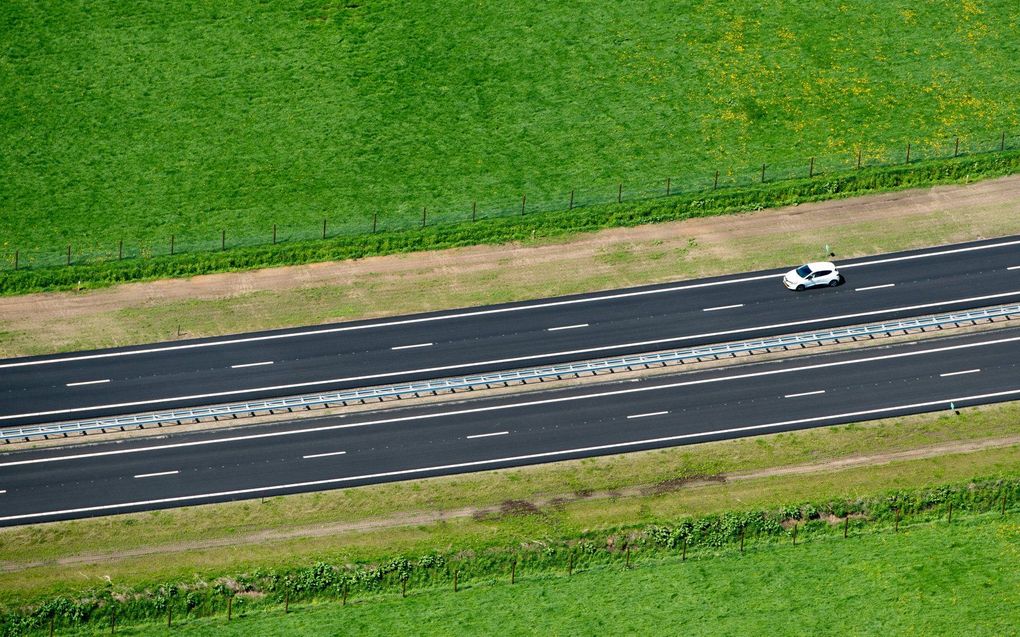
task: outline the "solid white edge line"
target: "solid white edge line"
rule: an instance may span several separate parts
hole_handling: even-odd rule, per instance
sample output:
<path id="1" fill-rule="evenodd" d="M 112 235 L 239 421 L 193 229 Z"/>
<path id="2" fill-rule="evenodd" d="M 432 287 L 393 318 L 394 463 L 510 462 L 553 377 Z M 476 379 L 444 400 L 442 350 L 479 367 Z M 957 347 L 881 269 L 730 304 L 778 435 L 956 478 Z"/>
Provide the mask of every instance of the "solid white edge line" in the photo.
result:
<path id="1" fill-rule="evenodd" d="M 271 335 L 243 337 L 211 342 L 160 346 L 122 352 L 110 352 L 13 363 L 0 364 L 0 369 L 14 367 L 42 365 L 73 361 L 126 356 L 177 350 L 202 348 L 233 344 L 290 338 L 438 321 L 452 319 L 596 302 L 631 297 L 658 294 L 783 277 L 786 273 L 778 273 L 699 283 L 683 284 L 666 288 L 628 292 L 576 299 L 563 300 L 504 308 L 485 309 L 438 316 L 396 320 L 355 326 L 343 326 Z M 840 269 L 860 267 L 906 260 L 911 260 L 981 250 L 1020 245 L 1020 240 L 952 249 L 919 254 L 840 264 Z"/>
<path id="2" fill-rule="evenodd" d="M 889 284 L 884 284 L 880 285 L 868 286 L 857 288 L 853 291 L 865 291 L 886 288 L 895 287 L 894 282 Z"/>
<path id="3" fill-rule="evenodd" d="M 319 480 L 190 495 L 35 513 L 23 514 L 0 517 L 0 521 L 7 521 L 108 510 L 112 509 L 184 502 L 212 498 L 252 494 L 292 489 L 299 489 L 358 481 L 411 475 L 430 472 L 540 459 L 573 454 L 587 453 L 714 436 L 763 430 L 835 419 L 851 418 L 925 407 L 945 406 L 954 403 L 1020 394 L 1020 388 L 1005 391 L 979 395 L 949 397 L 937 400 L 806 418 L 702 432 L 576 448 L 563 450 L 457 463 Z"/>
<path id="4" fill-rule="evenodd" d="M 428 347 L 433 346 L 433 342 L 424 343 L 409 345 L 391 347 L 390 349 L 395 351 L 400 350 L 418 348 Z"/>
<path id="5" fill-rule="evenodd" d="M 742 302 L 741 304 L 736 304 L 730 305 L 705 308 L 701 311 L 706 312 L 738 308 L 745 306 Z"/>
<path id="6" fill-rule="evenodd" d="M 633 419 L 640 418 L 649 417 L 668 414 L 670 411 L 658 411 L 656 412 L 652 412 L 639 414 L 629 415 L 625 418 L 629 419 Z"/>
<path id="7" fill-rule="evenodd" d="M 577 324 L 557 327 L 547 328 L 546 331 L 554 331 L 574 329 L 583 328 L 590 326 L 587 322 L 582 324 Z"/>
<path id="8" fill-rule="evenodd" d="M 168 471 L 152 473 L 144 474 L 139 474 L 132 476 L 137 479 L 144 478 L 155 477 L 179 474 L 179 470 L 174 470 L 172 471 Z"/>
<path id="9" fill-rule="evenodd" d="M 465 436 L 465 439 L 472 439 L 490 437 L 494 436 L 498 436 L 509 435 L 510 431 L 503 431 L 499 432 L 489 433 L 484 434 L 480 434 Z"/>
<path id="10" fill-rule="evenodd" d="M 234 369 L 245 368 L 259 366 L 273 365 L 275 361 L 262 361 L 264 362 L 247 363 L 243 364 L 231 365 L 231 368 Z"/>
<path id="11" fill-rule="evenodd" d="M 791 398 L 822 394 L 826 393 L 826 390 L 815 390 L 817 391 L 812 391 L 792 394 L 784 395 L 784 398 Z"/>
<path id="12" fill-rule="evenodd" d="M 613 390 L 596 393 L 528 401 L 510 404 L 471 408 L 438 413 L 396 417 L 353 423 L 235 436 L 224 438 L 104 451 L 74 455 L 46 457 L 6 462 L 0 462 L 0 468 L 5 467 L 154 451 L 176 448 L 194 447 L 207 445 L 330 431 L 386 424 L 427 420 L 458 415 L 494 412 L 539 405 L 574 402 L 592 399 L 692 386 L 819 369 L 825 369 L 906 357 L 926 355 L 1020 341 L 1020 336 L 973 343 L 968 343 L 937 348 L 865 357 L 860 359 L 843 360 L 782 369 L 741 373 L 736 375 L 677 382 L 661 385 Z"/>
<path id="13" fill-rule="evenodd" d="M 315 454 L 305 455 L 301 457 L 304 459 L 310 459 L 331 456 L 344 455 L 348 452 L 344 451 L 338 451 L 336 452 L 331 452 Z"/>
<path id="14" fill-rule="evenodd" d="M 973 302 L 1020 295 L 1020 290 L 989 295 L 940 301 L 910 306 L 905 306 L 767 325 L 613 345 L 490 360 L 359 376 L 254 388 L 241 389 L 130 402 L 87 406 L 40 412 L 4 415 L 0 416 L 0 421 L 29 417 L 67 415 L 84 411 L 115 408 L 132 407 L 178 401 L 218 398 L 247 393 L 289 390 L 326 384 L 336 384 L 357 381 L 373 380 L 397 375 L 441 372 L 469 367 L 519 362 L 549 357 L 585 354 L 610 350 L 658 345 L 700 338 L 711 338 L 732 335 L 750 331 L 792 327 L 812 323 L 832 321 L 921 309 L 947 304 Z"/>
<path id="15" fill-rule="evenodd" d="M 66 383 L 66 386 L 69 387 L 81 386 L 98 384 L 109 383 L 111 379 L 103 379 L 101 380 L 85 381 Z"/>
<path id="16" fill-rule="evenodd" d="M 979 367 L 974 369 L 966 370 L 954 372 L 940 374 L 940 377 L 947 377 L 966 374 L 977 373 L 981 371 Z"/>

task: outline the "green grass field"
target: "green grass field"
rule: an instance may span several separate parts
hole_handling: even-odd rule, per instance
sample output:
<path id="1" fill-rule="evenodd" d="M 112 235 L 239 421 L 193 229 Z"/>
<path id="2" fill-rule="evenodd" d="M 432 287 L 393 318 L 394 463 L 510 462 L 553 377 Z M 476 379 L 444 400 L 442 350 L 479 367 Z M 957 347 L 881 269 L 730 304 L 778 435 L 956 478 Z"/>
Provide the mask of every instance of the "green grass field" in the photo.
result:
<path id="1" fill-rule="evenodd" d="M 190 3 L 32 2 L 13 0 L 0 9 L 0 251 L 20 250 L 23 265 L 45 250 L 55 262 L 69 243 L 77 256 L 91 252 L 114 254 L 121 239 L 130 255 L 163 254 L 173 233 L 179 250 L 218 248 L 223 228 L 230 244 L 269 241 L 275 223 L 281 238 L 316 235 L 327 217 L 330 232 L 366 231 L 375 212 L 382 227 L 416 223 L 425 205 L 432 221 L 466 217 L 474 200 L 483 212 L 516 207 L 525 193 L 531 207 L 563 207 L 574 188 L 578 202 L 613 199 L 620 182 L 627 197 L 673 178 L 674 189 L 706 185 L 716 169 L 727 179 L 753 175 L 763 161 L 774 171 L 805 170 L 808 157 L 818 156 L 817 172 L 848 165 L 859 148 L 866 162 L 900 158 L 909 140 L 917 157 L 946 152 L 957 134 L 964 150 L 1020 127 L 1019 14 L 1015 2 L 827 2 L 810 6 L 786 0 L 761 8 L 730 3 L 621 3 L 312 1 Z"/>
<path id="2" fill-rule="evenodd" d="M 402 599 L 395 595 L 343 607 L 336 602 L 294 606 L 288 616 L 280 609 L 238 617 L 228 624 L 224 617 L 186 621 L 172 631 L 182 635 L 463 635 L 601 635 L 634 634 L 698 635 L 812 635 L 823 634 L 876 635 L 921 634 L 1014 635 L 1020 622 L 1020 571 L 1014 566 L 1020 554 L 1020 525 L 1013 516 L 916 525 L 894 533 L 889 529 L 844 539 L 838 535 L 821 536 L 795 547 L 788 543 L 753 546 L 744 556 L 733 550 L 684 562 L 676 557 L 639 563 L 629 571 L 618 563 L 595 567 L 566 578 L 565 573 L 525 577 L 512 586 L 505 582 L 476 584 L 458 592 L 430 590 Z M 168 631 L 164 624 L 118 630 L 125 635 L 165 635 Z M 105 634 L 103 630 L 80 634 Z"/>

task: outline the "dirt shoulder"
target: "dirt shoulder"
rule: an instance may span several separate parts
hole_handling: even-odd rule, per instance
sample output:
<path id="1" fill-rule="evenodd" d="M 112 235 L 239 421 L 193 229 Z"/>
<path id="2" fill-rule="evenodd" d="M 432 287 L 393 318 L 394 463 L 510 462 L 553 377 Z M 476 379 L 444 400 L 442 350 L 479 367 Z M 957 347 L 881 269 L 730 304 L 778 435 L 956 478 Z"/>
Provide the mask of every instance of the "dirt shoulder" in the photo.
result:
<path id="1" fill-rule="evenodd" d="M 49 293 L 0 298 L 0 356 L 6 357 L 194 337 L 456 307 L 673 280 L 788 264 L 822 256 L 827 245 L 842 258 L 937 244 L 1020 233 L 1020 175 L 965 185 L 954 185 L 807 204 L 762 211 L 603 231 L 554 242 L 465 248 L 123 285 L 98 291 Z"/>
<path id="2" fill-rule="evenodd" d="M 0 572 L 15 572 L 46 566 L 69 566 L 101 563 L 122 559 L 158 555 L 167 555 L 223 547 L 232 547 L 306 538 L 330 537 L 341 533 L 433 524 L 464 518 L 482 519 L 502 514 L 502 508 L 461 507 L 456 509 L 409 513 L 348 523 L 334 523 L 283 529 L 276 529 L 207 540 L 179 542 L 167 545 L 138 547 L 127 550 L 76 554 L 51 560 L 26 562 L 0 562 Z M 681 489 L 694 489 L 727 483 L 796 475 L 826 474 L 845 469 L 885 465 L 896 462 L 975 452 L 1020 444 L 1020 435 L 990 439 L 954 442 L 889 453 L 852 456 L 823 462 L 774 467 L 753 471 L 718 474 L 696 479 L 630 487 L 625 489 L 578 494 L 572 493 L 537 499 L 528 503 L 537 510 L 551 506 L 557 507 L 572 501 L 643 496 L 672 492 Z"/>

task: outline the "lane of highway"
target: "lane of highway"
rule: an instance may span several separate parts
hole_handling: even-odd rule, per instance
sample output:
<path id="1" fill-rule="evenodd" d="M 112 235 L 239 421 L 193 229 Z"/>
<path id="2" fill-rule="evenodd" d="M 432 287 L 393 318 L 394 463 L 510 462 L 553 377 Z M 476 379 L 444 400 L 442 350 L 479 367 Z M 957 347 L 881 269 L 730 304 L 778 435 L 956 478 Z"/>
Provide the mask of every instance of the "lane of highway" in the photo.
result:
<path id="1" fill-rule="evenodd" d="M 0 455 L 0 524 L 6 525 L 349 486 L 614 453 L 833 424 L 1020 398 L 1020 380 L 1016 362 L 1020 353 L 1020 327 L 993 332 L 688 373 L 659 378 L 575 387 L 570 389 L 304 420 L 275 425 L 169 435 L 160 439 L 139 439 Z"/>
<path id="2" fill-rule="evenodd" d="M 0 362 L 0 425 L 4 426 L 323 391 L 514 368 L 815 329 L 1011 302 L 1020 300 L 1020 269 L 1009 269 L 1020 265 L 1020 239 L 1010 238 L 867 258 L 839 264 L 849 283 L 841 287 L 795 294 L 782 289 L 778 270 L 533 302 L 213 339 Z"/>

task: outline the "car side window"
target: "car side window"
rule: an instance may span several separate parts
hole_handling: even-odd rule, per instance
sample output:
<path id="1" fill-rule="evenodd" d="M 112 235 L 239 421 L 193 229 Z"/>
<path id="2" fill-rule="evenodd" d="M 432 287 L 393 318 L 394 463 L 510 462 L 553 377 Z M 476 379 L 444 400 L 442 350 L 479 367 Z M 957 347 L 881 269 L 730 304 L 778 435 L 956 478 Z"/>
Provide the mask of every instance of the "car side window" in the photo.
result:
<path id="1" fill-rule="evenodd" d="M 827 276 L 831 274 L 831 271 L 819 271 L 814 274 L 814 276 L 818 277 L 822 277 Z"/>

